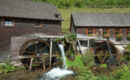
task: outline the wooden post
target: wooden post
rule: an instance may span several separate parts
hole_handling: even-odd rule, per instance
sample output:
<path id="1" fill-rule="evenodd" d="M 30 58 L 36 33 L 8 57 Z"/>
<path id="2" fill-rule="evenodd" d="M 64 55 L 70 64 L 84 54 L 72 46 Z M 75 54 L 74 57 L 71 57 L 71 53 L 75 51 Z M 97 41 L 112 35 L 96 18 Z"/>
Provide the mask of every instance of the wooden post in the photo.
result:
<path id="1" fill-rule="evenodd" d="M 44 59 L 46 58 L 42 58 L 42 64 L 44 71 L 46 68 L 44 63 Z"/>
<path id="2" fill-rule="evenodd" d="M 81 52 L 82 55 L 83 53 L 81 47 L 80 41 L 78 39 L 79 48 Z"/>
<path id="3" fill-rule="evenodd" d="M 54 42 L 50 41 L 50 60 L 49 67 L 51 70 L 51 66 L 52 54 L 52 49 L 53 43 Z"/>
<path id="4" fill-rule="evenodd" d="M 35 58 L 31 58 L 29 69 L 30 72 L 32 68 L 33 59 Z"/>
<path id="5" fill-rule="evenodd" d="M 88 39 L 88 50 L 89 52 L 90 43 L 90 39 Z"/>

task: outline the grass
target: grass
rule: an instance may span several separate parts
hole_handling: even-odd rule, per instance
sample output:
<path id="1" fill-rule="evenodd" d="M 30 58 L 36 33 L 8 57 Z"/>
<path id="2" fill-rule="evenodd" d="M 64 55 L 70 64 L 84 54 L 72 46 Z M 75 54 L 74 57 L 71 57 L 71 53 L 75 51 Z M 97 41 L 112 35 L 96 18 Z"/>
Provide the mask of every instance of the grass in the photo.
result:
<path id="1" fill-rule="evenodd" d="M 105 9 L 103 8 L 71 8 L 67 9 L 58 9 L 62 16 L 64 20 L 62 23 L 62 32 L 67 32 L 69 30 L 70 22 L 70 17 L 72 12 L 92 12 L 105 13 L 130 13 L 130 8 L 109 8 L 111 9 L 107 8 Z"/>
<path id="2" fill-rule="evenodd" d="M 130 52 L 130 44 L 128 44 L 126 48 L 125 49 L 125 50 Z"/>

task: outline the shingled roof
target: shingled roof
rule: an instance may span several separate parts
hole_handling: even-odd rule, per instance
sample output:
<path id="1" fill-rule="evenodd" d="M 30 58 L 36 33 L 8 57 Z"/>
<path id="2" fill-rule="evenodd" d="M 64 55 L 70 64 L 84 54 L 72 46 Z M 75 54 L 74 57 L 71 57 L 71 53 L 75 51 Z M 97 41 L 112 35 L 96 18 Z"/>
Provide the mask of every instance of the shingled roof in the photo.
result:
<path id="1" fill-rule="evenodd" d="M 34 2 L 30 0 L 0 0 L 0 16 L 10 17 L 14 17 L 27 18 L 36 19 L 40 19 L 55 20 L 62 20 L 62 18 L 60 14 L 58 12 L 53 4 L 46 3 Z"/>
<path id="2" fill-rule="evenodd" d="M 130 27 L 130 14 L 128 13 L 88 13 L 82 12 L 78 12 L 76 13 L 72 13 L 72 16 L 75 26 L 79 27 L 77 26 L 81 27 L 79 26 L 84 27 L 88 27 L 86 26 L 95 27 L 104 27 L 102 26 L 107 27 L 114 27 L 112 26 L 117 27 Z"/>

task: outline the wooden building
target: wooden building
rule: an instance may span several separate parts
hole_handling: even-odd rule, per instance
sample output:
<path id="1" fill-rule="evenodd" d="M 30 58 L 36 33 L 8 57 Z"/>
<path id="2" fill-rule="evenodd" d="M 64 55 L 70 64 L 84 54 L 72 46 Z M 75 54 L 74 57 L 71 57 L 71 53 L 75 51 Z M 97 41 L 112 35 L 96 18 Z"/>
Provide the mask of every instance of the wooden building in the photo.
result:
<path id="1" fill-rule="evenodd" d="M 58 11 L 56 9 L 54 5 L 53 4 L 45 3 L 33 2 L 29 0 L 0 0 L 0 61 L 7 61 L 9 60 L 11 55 L 10 55 L 11 37 L 18 36 L 26 35 L 36 33 L 43 33 L 49 35 L 60 35 L 61 33 L 61 26 L 62 18 Z"/>
<path id="2" fill-rule="evenodd" d="M 130 35 L 130 14 L 128 13 L 92 13 L 78 12 L 74 12 L 76 13 L 72 13 L 71 17 L 70 28 L 70 32 L 72 33 L 81 34 L 89 36 L 103 37 L 105 37 L 105 35 L 109 36 L 110 38 L 111 39 L 116 40 L 118 39 L 116 38 L 121 36 L 122 39 L 117 42 L 119 42 L 125 44 L 126 44 L 130 43 L 130 36 L 128 38 L 128 34 Z"/>

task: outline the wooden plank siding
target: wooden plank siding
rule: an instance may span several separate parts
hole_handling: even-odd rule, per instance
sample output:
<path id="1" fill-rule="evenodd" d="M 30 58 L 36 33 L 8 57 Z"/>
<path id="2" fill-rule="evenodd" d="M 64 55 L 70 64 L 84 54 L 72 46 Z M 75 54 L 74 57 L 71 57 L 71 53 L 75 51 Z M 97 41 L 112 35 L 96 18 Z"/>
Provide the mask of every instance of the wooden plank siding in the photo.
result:
<path id="1" fill-rule="evenodd" d="M 19 18 L 15 18 L 13 19 L 12 17 L 13 21 L 13 26 L 5 26 L 4 23 L 4 18 L 1 18 L 0 16 L 0 55 L 4 57 L 2 57 L 0 57 L 0 61 L 4 60 L 3 59 L 5 60 L 8 59 L 6 60 L 10 59 L 8 57 L 7 59 L 6 56 L 10 55 L 11 52 L 10 51 L 11 37 L 16 36 L 28 35 L 30 34 L 37 33 L 41 33 L 51 35 L 60 35 L 61 33 L 61 21 L 45 20 L 43 20 L 41 21 L 43 25 L 41 26 L 43 27 L 34 27 L 34 19 L 27 19 Z M 6 58 L 6 59 L 3 58 L 5 57 Z"/>

